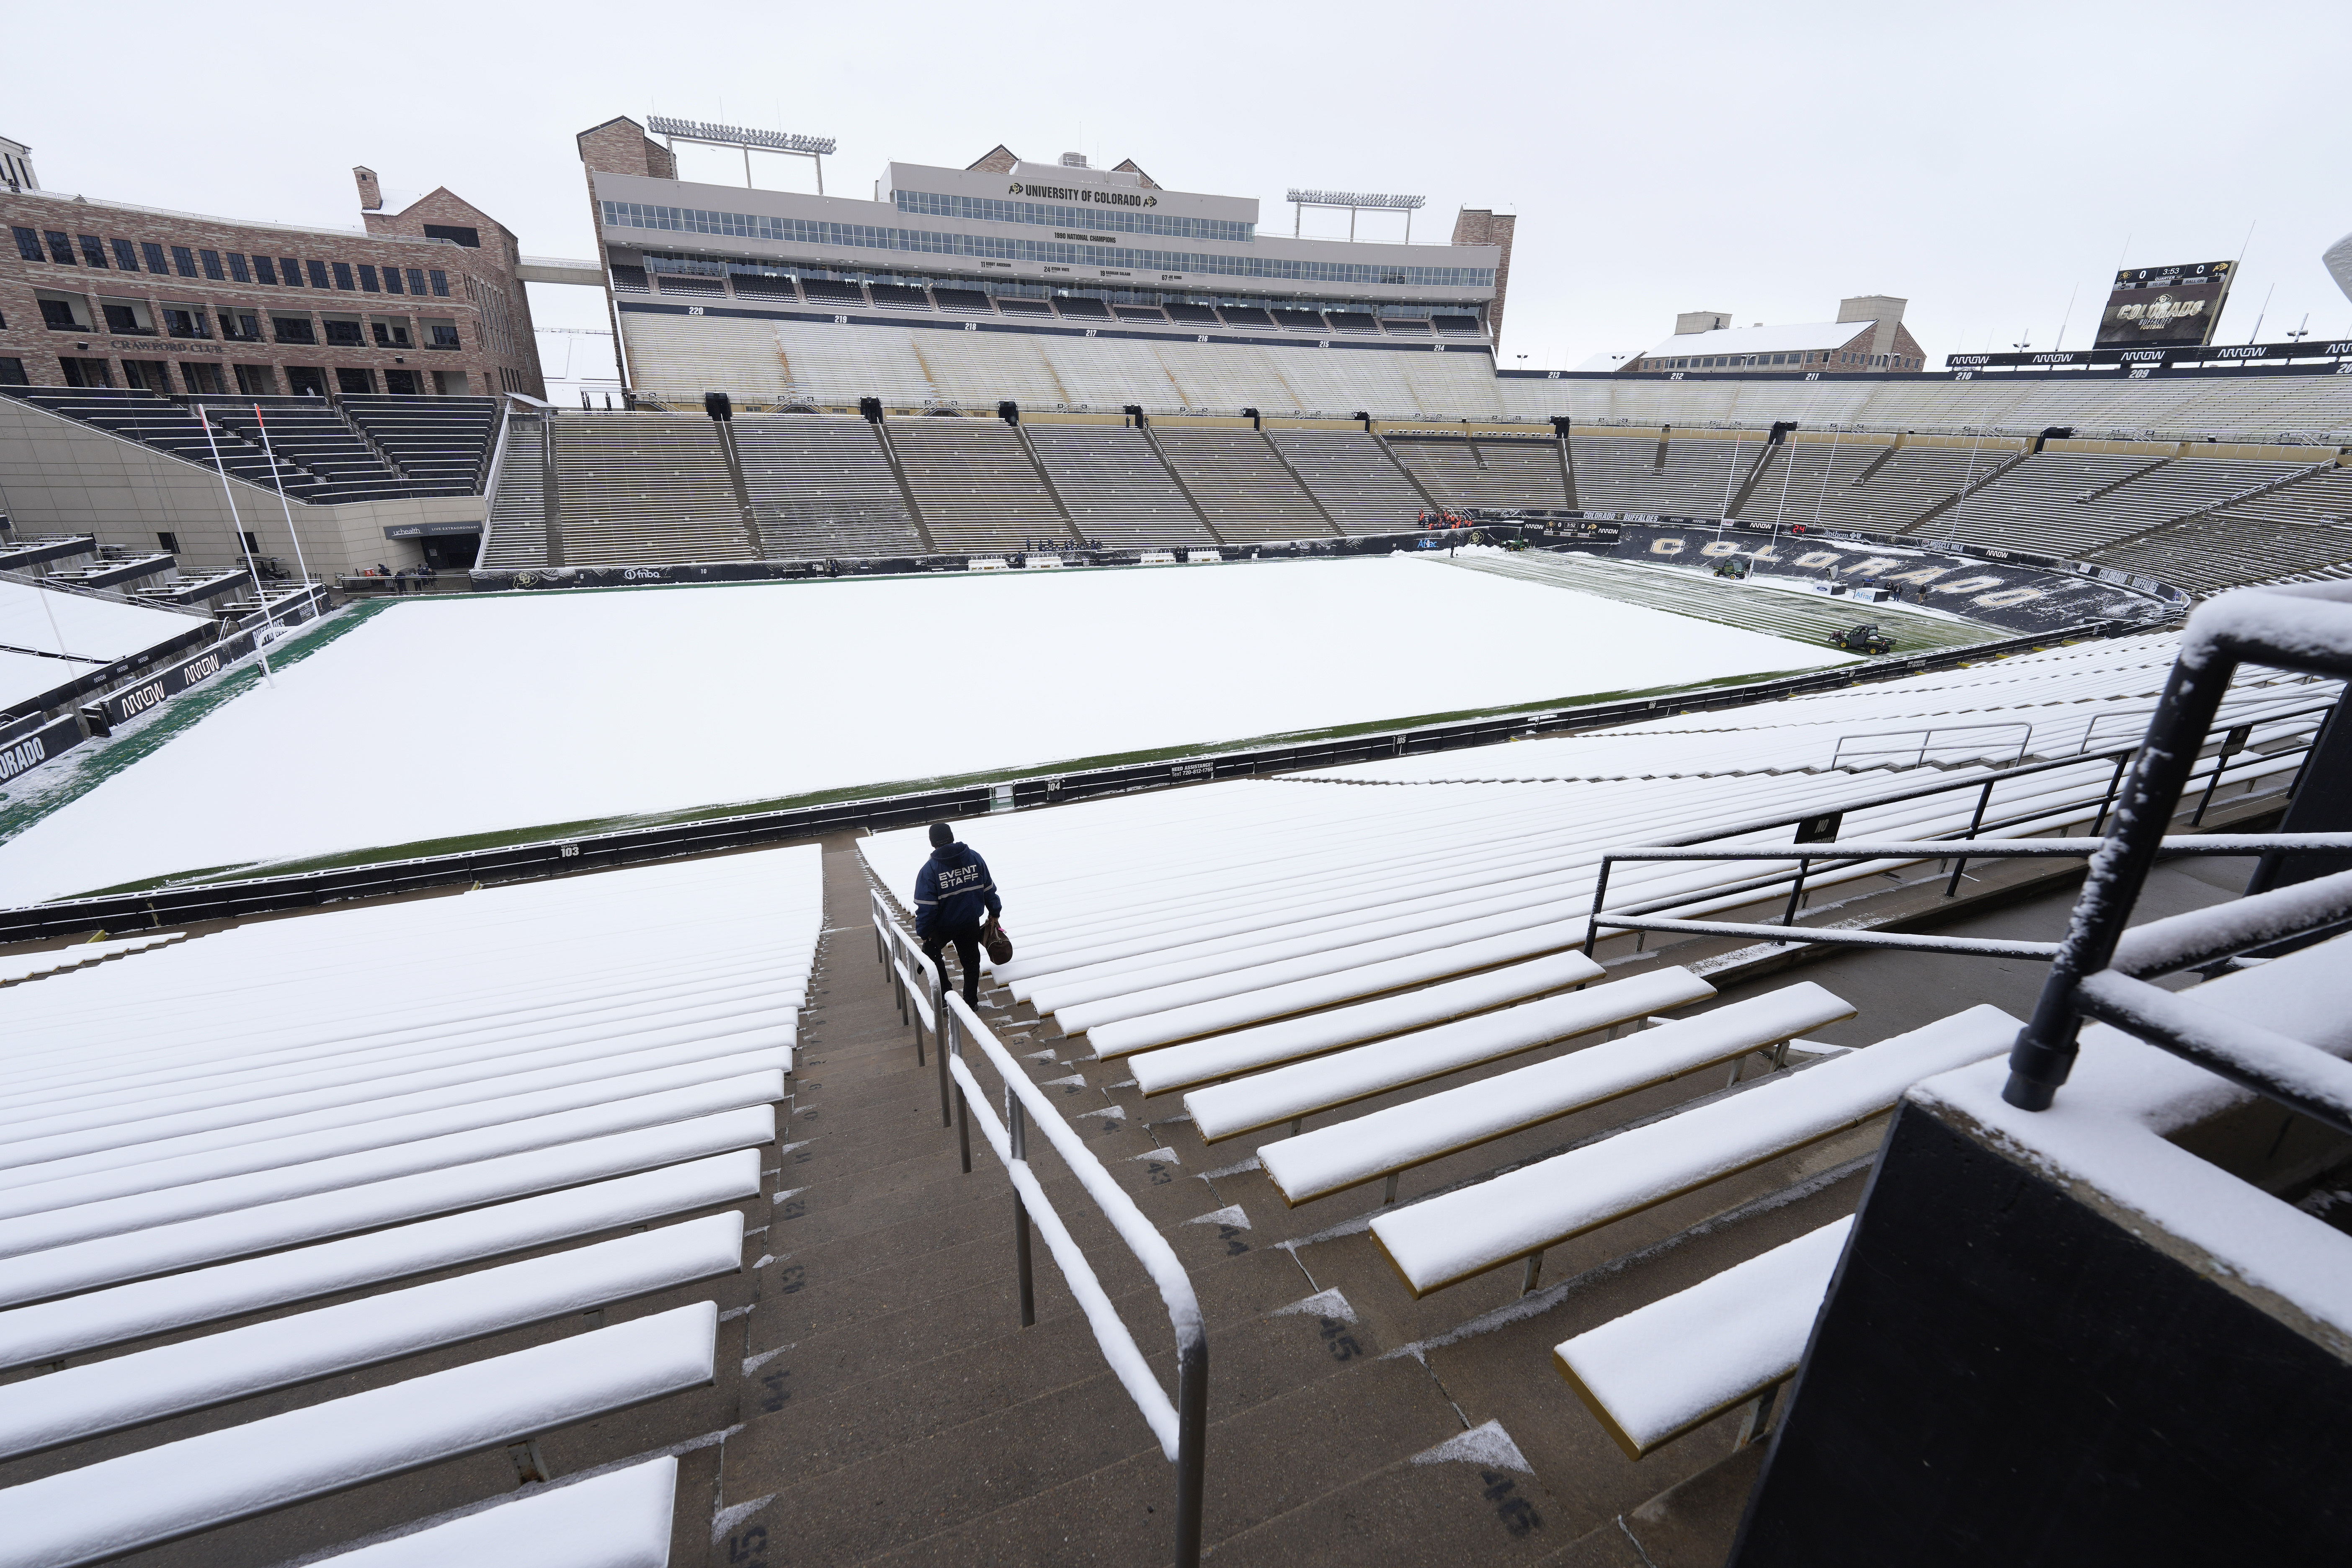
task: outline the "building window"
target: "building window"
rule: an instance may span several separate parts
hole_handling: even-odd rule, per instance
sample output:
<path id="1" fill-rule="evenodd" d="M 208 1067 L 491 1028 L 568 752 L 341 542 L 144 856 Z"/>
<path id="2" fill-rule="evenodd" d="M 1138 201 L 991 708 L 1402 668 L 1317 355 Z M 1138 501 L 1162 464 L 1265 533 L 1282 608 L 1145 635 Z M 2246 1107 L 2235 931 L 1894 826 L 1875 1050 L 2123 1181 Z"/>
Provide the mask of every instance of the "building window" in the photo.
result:
<path id="1" fill-rule="evenodd" d="M 60 231 L 44 231 L 47 243 L 51 258 L 58 265 L 68 266 L 76 265 L 69 237 Z"/>
<path id="2" fill-rule="evenodd" d="M 387 267 L 383 269 L 383 281 L 385 291 L 397 295 L 404 292 L 401 269 L 397 267 Z"/>
<path id="3" fill-rule="evenodd" d="M 351 265 L 341 261 L 332 263 L 334 288 L 345 291 L 353 291 L 355 287 Z"/>
<path id="4" fill-rule="evenodd" d="M 246 256 L 241 253 L 230 252 L 226 258 L 228 271 L 232 279 L 243 283 L 251 281 Z"/>
<path id="5" fill-rule="evenodd" d="M 108 268 L 108 262 L 103 244 L 99 236 L 82 235 L 78 237 L 86 264 L 94 268 L 104 269 Z"/>
<path id="6" fill-rule="evenodd" d="M 152 273 L 160 275 L 168 273 L 169 268 L 163 246 L 152 242 L 141 242 L 141 250 L 144 259 L 146 270 Z"/>
<path id="7" fill-rule="evenodd" d="M 406 273 L 409 293 L 421 296 L 426 293 L 427 288 L 423 269 L 412 268 L 406 269 Z"/>
<path id="8" fill-rule="evenodd" d="M 197 255 L 205 278 L 215 280 L 223 280 L 225 277 L 220 253 L 211 249 L 201 249 Z"/>
<path id="9" fill-rule="evenodd" d="M 189 278 L 195 278 L 198 274 L 194 254 L 188 247 L 171 247 L 172 258 L 178 275 Z"/>
<path id="10" fill-rule="evenodd" d="M 110 241 L 116 265 L 119 268 L 127 272 L 137 272 L 139 268 L 138 254 L 132 244 L 127 240 L 117 238 Z"/>
<path id="11" fill-rule="evenodd" d="M 125 359 L 122 363 L 126 386 L 166 396 L 170 395 L 173 390 L 168 366 L 163 362 Z"/>
<path id="12" fill-rule="evenodd" d="M 0 357 L 0 385 L 23 385 L 29 384 L 21 358 Z"/>
<path id="13" fill-rule="evenodd" d="M 222 336 L 225 341 L 257 342 L 264 341 L 259 315 L 251 311 L 218 310 Z"/>
<path id="14" fill-rule="evenodd" d="M 163 310 L 166 334 L 175 338 L 205 339 L 211 335 L 205 311 L 194 308 L 166 306 Z"/>
<path id="15" fill-rule="evenodd" d="M 102 302 L 101 306 L 108 331 L 124 335 L 151 335 L 151 330 L 142 325 L 136 307 L 131 303 Z"/>
<path id="16" fill-rule="evenodd" d="M 311 321 L 306 316 L 295 317 L 277 316 L 272 319 L 277 341 L 281 343 L 315 344 L 317 341 Z"/>
<path id="17" fill-rule="evenodd" d="M 22 259 L 37 262 L 46 258 L 39 242 L 39 237 L 33 228 L 17 226 L 11 229 Z"/>
<path id="18" fill-rule="evenodd" d="M 415 346 L 408 325 L 404 321 L 393 318 L 377 318 L 371 322 L 372 335 L 377 347 L 391 349 L 407 349 Z"/>
<path id="19" fill-rule="evenodd" d="M 247 554 L 256 554 L 260 552 L 261 544 L 257 535 L 250 531 L 239 531 L 243 548 Z"/>
<path id="20" fill-rule="evenodd" d="M 375 391 L 372 371 L 362 368 L 338 368 L 335 373 L 339 393 L 349 395 L 370 395 Z"/>
<path id="21" fill-rule="evenodd" d="M 399 369 L 387 369 L 384 373 L 386 393 L 396 395 L 415 395 L 418 394 L 419 388 L 416 373 Z"/>
<path id="22" fill-rule="evenodd" d="M 357 267 L 362 290 L 369 292 L 382 292 L 378 278 L 377 270 L 373 265 L 361 264 Z"/>
<path id="23" fill-rule="evenodd" d="M 436 350 L 458 350 L 461 346 L 457 329 L 453 323 L 446 322 L 428 323 L 428 347 Z"/>
<path id="24" fill-rule="evenodd" d="M 287 287 L 301 287 L 303 282 L 302 268 L 297 258 L 288 257 L 280 258 L 279 267 L 282 283 Z"/>
<path id="25" fill-rule="evenodd" d="M 42 298 L 38 302 L 45 326 L 52 330 L 73 331 L 84 330 L 76 318 L 71 303 L 64 300 Z"/>
<path id="26" fill-rule="evenodd" d="M 478 248 L 481 246 L 478 232 L 476 227 L 427 224 L 424 226 L 425 236 L 429 239 L 445 239 L 465 247 Z"/>
<path id="27" fill-rule="evenodd" d="M 67 386 L 77 388 L 110 388 L 113 384 L 110 364 L 106 360 L 67 357 L 59 359 Z"/>
<path id="28" fill-rule="evenodd" d="M 274 374 L 268 365 L 240 364 L 234 366 L 239 393 L 247 395 L 273 395 L 277 393 Z"/>
<path id="29" fill-rule="evenodd" d="M 436 296 L 448 296 L 450 292 L 446 272 L 442 270 L 435 269 L 428 272 L 432 293 Z"/>
<path id="30" fill-rule="evenodd" d="M 176 554 L 180 547 L 175 531 L 158 531 L 156 535 L 159 549 L 165 553 Z"/>
<path id="31" fill-rule="evenodd" d="M 331 319 L 324 320 L 325 342 L 330 346 L 342 346 L 358 347 L 364 346 L 361 324 L 357 320 Z"/>
<path id="32" fill-rule="evenodd" d="M 320 368 L 309 366 L 287 366 L 289 393 L 295 395 L 324 396 L 326 392 L 324 374 Z"/>
<path id="33" fill-rule="evenodd" d="M 256 278 L 262 283 L 275 286 L 278 281 L 275 262 L 268 256 L 253 255 L 250 258 Z"/>
<path id="34" fill-rule="evenodd" d="M 331 287 L 325 264 L 320 260 L 310 259 L 307 263 L 310 286 L 315 289 L 325 289 Z"/>

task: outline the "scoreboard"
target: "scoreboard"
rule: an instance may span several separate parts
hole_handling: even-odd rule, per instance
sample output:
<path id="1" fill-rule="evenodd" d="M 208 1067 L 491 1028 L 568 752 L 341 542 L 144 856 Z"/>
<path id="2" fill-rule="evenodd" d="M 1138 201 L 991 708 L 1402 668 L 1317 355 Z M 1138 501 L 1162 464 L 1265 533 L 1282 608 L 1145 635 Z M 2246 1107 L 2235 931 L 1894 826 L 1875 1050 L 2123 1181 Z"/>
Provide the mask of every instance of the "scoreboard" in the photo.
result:
<path id="1" fill-rule="evenodd" d="M 2210 342 L 2234 272 L 2234 262 L 2216 262 L 2126 269 L 2116 273 L 2095 344 L 2099 349 L 2202 345 Z"/>

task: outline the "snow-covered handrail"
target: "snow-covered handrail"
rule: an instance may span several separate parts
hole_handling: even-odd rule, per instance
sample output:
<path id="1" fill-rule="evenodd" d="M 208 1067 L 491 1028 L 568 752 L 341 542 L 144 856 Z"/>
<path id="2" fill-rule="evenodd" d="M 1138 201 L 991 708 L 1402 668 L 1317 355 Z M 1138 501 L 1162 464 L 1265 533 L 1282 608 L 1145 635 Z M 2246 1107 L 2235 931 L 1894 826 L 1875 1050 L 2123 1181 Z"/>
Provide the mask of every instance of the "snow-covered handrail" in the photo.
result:
<path id="1" fill-rule="evenodd" d="M 1025 1323 L 1030 1321 L 1026 1222 L 1033 1217 L 1085 1312 L 1100 1349 L 1178 1470 L 1174 1560 L 1179 1568 L 1196 1568 L 1200 1559 L 1206 1432 L 1208 1352 L 1204 1325 L 1192 1286 L 1172 1249 L 959 992 L 943 992 L 944 1037 L 940 1049 L 959 1084 L 967 1117 L 977 1122 L 1014 1183 Z M 1178 1394 L 1171 1403 L 1029 1166 L 1024 1130 L 1033 1123 L 1043 1131 L 1065 1163 L 1152 1279 L 1164 1303 L 1178 1343 Z M 971 1072 L 961 1047 L 967 1039 L 987 1058 L 1003 1079 L 1009 1127 L 989 1110 L 990 1097 Z"/>
<path id="2" fill-rule="evenodd" d="M 2072 1070 L 2083 1018 L 2096 1017 L 2340 1131 L 2352 1132 L 2352 1087 L 2341 1062 L 2319 1048 L 2175 997 L 2132 976 L 2168 969 L 2181 956 L 2217 957 L 2342 923 L 2351 890 L 2332 877 L 2294 883 L 2284 896 L 2271 891 L 2295 841 L 2266 843 L 2245 901 L 2172 918 L 2146 936 L 2127 938 L 2126 926 L 2241 664 L 2256 664 L 2316 677 L 2352 678 L 2352 583 L 2240 590 L 2211 599 L 2193 612 L 2182 635 L 2178 658 L 2116 805 L 2114 828 L 2092 861 L 2068 931 L 2031 1019 L 2014 1042 L 2002 1100 L 2021 1110 L 2046 1110 Z M 2315 742 L 2282 826 L 2294 829 L 2315 800 L 2328 816 L 2345 780 L 2324 775 L 2340 747 Z M 2341 697 L 2329 730 L 2347 721 Z"/>

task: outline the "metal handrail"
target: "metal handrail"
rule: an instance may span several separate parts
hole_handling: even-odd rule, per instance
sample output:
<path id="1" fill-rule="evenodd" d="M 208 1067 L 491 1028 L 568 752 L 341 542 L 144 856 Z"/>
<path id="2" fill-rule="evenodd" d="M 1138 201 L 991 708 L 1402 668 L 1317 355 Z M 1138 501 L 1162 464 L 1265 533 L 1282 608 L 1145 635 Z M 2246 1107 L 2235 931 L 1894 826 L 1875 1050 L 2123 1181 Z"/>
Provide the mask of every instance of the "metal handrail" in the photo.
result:
<path id="1" fill-rule="evenodd" d="M 1035 1322 L 1028 1228 L 1033 1220 L 1076 1298 L 1107 1361 L 1177 1468 L 1174 1559 L 1177 1568 L 1197 1568 L 1201 1557 L 1207 1415 L 1208 1344 L 1195 1292 L 1173 1250 L 961 996 L 946 992 L 941 1057 L 954 1074 L 966 1171 L 970 1172 L 969 1126 L 975 1121 L 1011 1176 L 1015 1193 L 1015 1239 L 1023 1327 Z M 1178 1392 L 1171 1403 L 1029 1166 L 1026 1131 L 1034 1122 L 1133 1255 L 1151 1277 L 1168 1311 L 1177 1345 Z M 1004 1122 L 989 1109 L 990 1098 L 967 1064 L 962 1047 L 968 1038 L 995 1067 L 1004 1081 Z"/>
<path id="2" fill-rule="evenodd" d="M 2242 590 L 2217 596 L 2193 613 L 2182 633 L 2178 658 L 2116 806 L 2115 826 L 2090 864 L 2082 896 L 2031 1018 L 2011 1050 L 2002 1099 L 2025 1111 L 2046 1110 L 2071 1073 L 2083 1019 L 2100 1020 L 2342 1132 L 2352 1133 L 2352 1068 L 2325 1051 L 2147 984 L 2139 975 L 2147 947 L 2169 946 L 2167 962 L 2187 951 L 2210 959 L 2341 927 L 2352 915 L 2352 877 L 2341 874 L 2252 892 L 2235 905 L 2155 922 L 2178 934 L 2168 942 L 2126 930 L 2151 868 L 2165 847 L 2164 829 L 2178 811 L 2203 748 L 2191 739 L 2210 736 L 2238 666 L 2249 662 L 2321 677 L 2352 679 L 2352 584 L 2336 583 Z M 2284 837 L 2265 845 L 2254 881 L 2264 884 L 2297 842 Z M 2319 746 L 2337 747 L 2334 727 L 2352 721 L 2341 700 Z M 2299 779 L 2289 824 L 2304 801 Z"/>
<path id="3" fill-rule="evenodd" d="M 1937 734 L 2001 730 L 2021 731 L 2011 764 L 2021 763 L 2030 749 L 2034 725 L 2021 721 L 1999 721 L 1983 723 L 1948 725 L 1889 731 L 1864 732 L 1839 736 L 1829 767 L 1835 771 L 1847 765 L 1844 761 L 1849 742 L 1917 737 L 1918 745 L 1867 750 L 1857 748 L 1855 767 L 1877 768 L 1898 765 L 1923 766 Z M 1913 761 L 1906 765 L 1880 760 L 1910 753 Z"/>
<path id="4" fill-rule="evenodd" d="M 944 1038 L 941 1001 L 946 990 L 943 973 L 929 956 L 902 927 L 886 903 L 879 889 L 869 885 L 869 902 L 877 934 L 877 958 L 890 969 L 895 998 L 903 1020 L 913 1023 L 918 1065 L 924 1066 L 923 1030 L 930 1027 L 935 1042 Z M 950 1072 L 943 1046 L 937 1052 L 942 1128 L 951 1125 Z M 912 975 L 920 976 L 922 989 L 909 993 L 908 965 L 912 964 Z M 966 1146 L 964 1166 L 969 1171 L 969 1150 Z"/>
<path id="5" fill-rule="evenodd" d="M 1794 924 L 1804 884 L 1814 865 L 1841 871 L 1885 857 L 1861 854 L 1832 837 L 1801 847 L 1783 846 L 1705 847 L 1727 837 L 1822 823 L 1827 816 L 1831 833 L 1846 814 L 1974 787 L 1979 792 L 1969 826 L 1952 839 L 1906 841 L 1905 847 L 1920 852 L 1895 860 L 1953 859 L 1945 897 L 1954 897 L 1969 858 L 1981 852 L 1973 844 L 1982 832 L 2061 821 L 2088 801 L 2038 805 L 2012 816 L 1986 820 L 1994 787 L 2005 782 L 2110 757 L 2116 763 L 2102 797 L 2092 832 L 2104 828 L 2130 760 L 2140 749 L 2134 744 L 2011 768 L 1976 777 L 1888 792 L 1823 813 L 1779 816 L 1706 831 L 1654 847 L 1610 851 L 1601 858 L 1596 875 L 1584 952 L 1594 952 L 1600 928 L 1698 934 L 1756 934 L 1753 927 L 1641 919 L 1693 904 L 1795 883 L 1780 927 L 1806 932 L 1804 940 L 1879 946 L 1900 946 L 1886 933 L 1834 933 Z M 1797 859 L 1797 869 L 1672 895 L 1623 907 L 1613 917 L 1602 914 L 1614 862 L 1634 860 Z M 2193 822 L 2200 822 L 2213 793 L 2236 757 L 2267 762 L 2311 750 L 2309 743 L 2272 752 L 2251 752 L 2241 731 L 2328 710 L 2332 703 L 2313 704 L 2269 714 L 2229 731 L 2213 760 L 2215 765 Z M 2092 846 L 2070 853 L 2087 856 L 2103 839 L 2073 841 Z M 2013 846 L 2030 841 L 2003 839 L 1990 843 Z M 2011 854 L 2060 853 L 2047 850 L 2017 850 Z M 2050 956 L 2021 950 L 2015 956 Z M 1931 945 L 1922 951 L 1960 951 Z"/>

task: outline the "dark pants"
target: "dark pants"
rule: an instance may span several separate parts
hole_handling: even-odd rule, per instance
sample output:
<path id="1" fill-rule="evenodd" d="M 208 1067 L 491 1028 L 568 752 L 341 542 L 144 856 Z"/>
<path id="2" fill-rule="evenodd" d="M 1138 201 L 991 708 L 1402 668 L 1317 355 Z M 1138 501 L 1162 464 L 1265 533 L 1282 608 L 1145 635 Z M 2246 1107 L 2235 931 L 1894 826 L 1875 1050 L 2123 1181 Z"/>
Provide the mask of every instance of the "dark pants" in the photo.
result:
<path id="1" fill-rule="evenodd" d="M 979 1001 L 979 942 L 981 928 L 976 924 L 951 928 L 936 928 L 923 942 L 923 951 L 940 973 L 943 984 L 947 982 L 944 949 L 952 942 L 961 967 L 963 994 L 968 1003 L 977 1010 Z"/>

